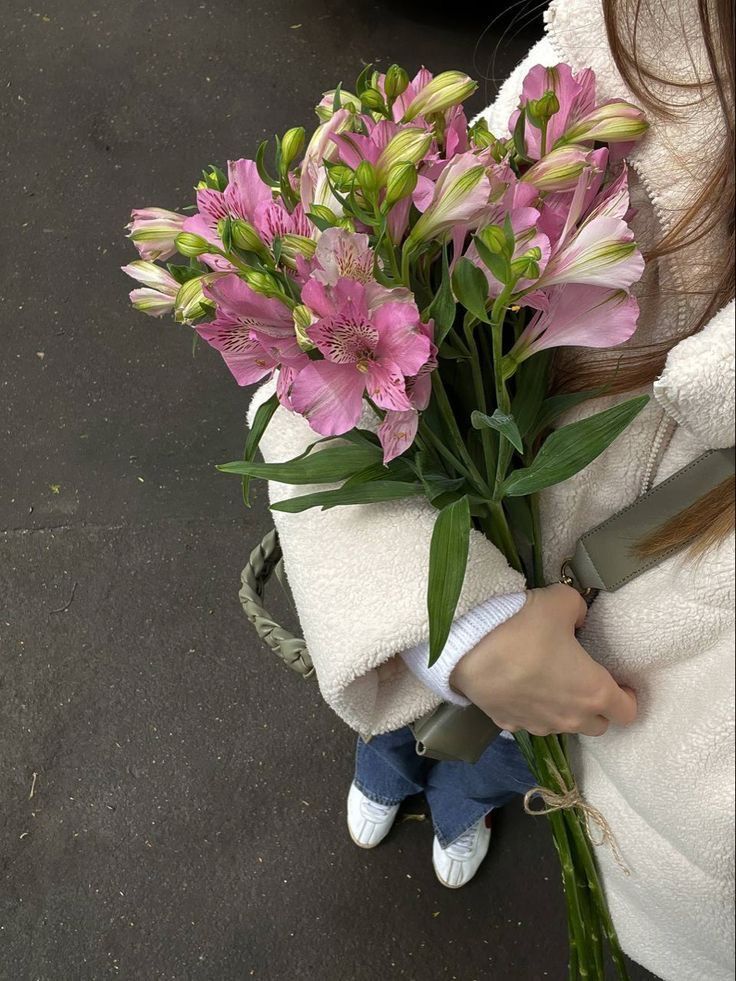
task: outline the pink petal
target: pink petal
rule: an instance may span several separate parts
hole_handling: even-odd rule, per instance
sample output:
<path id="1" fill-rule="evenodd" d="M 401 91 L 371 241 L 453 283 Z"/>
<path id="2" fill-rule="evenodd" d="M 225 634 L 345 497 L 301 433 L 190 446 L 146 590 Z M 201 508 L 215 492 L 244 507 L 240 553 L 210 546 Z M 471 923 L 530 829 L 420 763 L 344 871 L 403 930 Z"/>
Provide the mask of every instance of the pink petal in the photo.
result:
<path id="1" fill-rule="evenodd" d="M 202 292 L 218 306 L 218 313 L 235 320 L 243 320 L 247 319 L 278 328 L 280 333 L 293 333 L 293 321 L 289 311 L 278 299 L 265 297 L 261 294 L 255 292 L 238 276 L 234 274 L 222 278 L 204 287 Z"/>
<path id="2" fill-rule="evenodd" d="M 407 303 L 385 303 L 373 312 L 373 322 L 380 336 L 376 351 L 380 360 L 388 360 L 394 363 L 404 376 L 416 375 L 429 357 L 431 344 L 429 338 L 421 332 L 419 327 L 420 319 L 416 305 Z"/>
<path id="3" fill-rule="evenodd" d="M 634 297 L 624 291 L 607 289 L 594 286 L 568 285 L 550 291 L 548 310 L 537 315 L 524 332 L 516 345 L 517 353 L 523 353 L 524 359 L 543 349 L 567 346 L 579 346 L 595 348 L 607 348 L 616 346 L 628 340 L 635 332 L 639 311 L 638 303 Z"/>
<path id="4" fill-rule="evenodd" d="M 245 325 L 227 320 L 216 320 L 208 324 L 201 324 L 195 327 L 198 334 L 220 353 L 240 387 L 251 384 L 270 374 L 277 365 L 277 361 L 267 353 L 259 342 L 251 338 L 249 328 Z"/>
<path id="5" fill-rule="evenodd" d="M 384 463 L 386 464 L 400 455 L 412 445 L 417 433 L 419 417 L 415 409 L 401 412 L 389 411 L 378 429 L 378 436 L 384 451 Z"/>
<path id="6" fill-rule="evenodd" d="M 224 197 L 230 214 L 252 222 L 258 205 L 272 199 L 272 190 L 261 180 L 255 161 L 246 159 L 228 162 L 228 173 L 229 183 L 224 193 Z"/>
<path id="7" fill-rule="evenodd" d="M 371 362 L 365 375 L 367 393 L 378 406 L 389 410 L 404 411 L 409 411 L 413 407 L 406 393 L 404 377 L 398 367 L 388 362 Z"/>
<path id="8" fill-rule="evenodd" d="M 337 364 L 326 361 L 312 361 L 300 371 L 292 385 L 291 403 L 295 411 L 303 415 L 317 432 L 325 436 L 341 435 L 354 427 L 361 417 L 365 377 L 354 366 Z"/>

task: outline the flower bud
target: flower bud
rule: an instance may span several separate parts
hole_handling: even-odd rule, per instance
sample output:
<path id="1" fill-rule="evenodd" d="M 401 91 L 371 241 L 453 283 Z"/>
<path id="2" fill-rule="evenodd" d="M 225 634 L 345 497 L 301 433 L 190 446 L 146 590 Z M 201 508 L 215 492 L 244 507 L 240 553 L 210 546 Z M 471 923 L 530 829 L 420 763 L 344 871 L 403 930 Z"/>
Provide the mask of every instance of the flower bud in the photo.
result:
<path id="1" fill-rule="evenodd" d="M 377 194 L 380 186 L 376 169 L 368 160 L 362 160 L 355 172 L 355 178 L 358 185 L 365 195 L 369 198 Z"/>
<path id="2" fill-rule="evenodd" d="M 301 152 L 304 146 L 305 138 L 305 131 L 303 127 L 295 127 L 287 131 L 284 135 L 281 142 L 281 156 L 280 165 L 282 173 L 286 173 L 293 162 Z"/>
<path id="3" fill-rule="evenodd" d="M 291 268 L 296 268 L 297 264 L 297 258 L 301 256 L 308 259 L 312 258 L 318 244 L 313 239 L 297 234 L 285 234 L 281 240 L 281 260 Z"/>
<path id="4" fill-rule="evenodd" d="M 548 90 L 538 100 L 529 100 L 526 104 L 527 116 L 534 125 L 538 127 L 544 122 L 548 121 L 552 116 L 559 111 L 560 106 L 558 98 L 553 90 Z"/>
<path id="5" fill-rule="evenodd" d="M 507 247 L 506 238 L 503 228 L 497 225 L 490 225 L 483 229 L 478 236 L 492 253 L 497 254 L 501 254 L 505 252 Z"/>
<path id="6" fill-rule="evenodd" d="M 410 80 L 407 72 L 400 66 L 393 64 L 388 69 L 385 76 L 384 87 L 387 99 L 393 100 L 403 93 L 407 89 Z"/>
<path id="7" fill-rule="evenodd" d="M 355 231 L 355 222 L 350 216 L 346 215 L 339 219 L 336 226 L 342 228 L 352 233 L 356 232 Z"/>
<path id="8" fill-rule="evenodd" d="M 173 310 L 176 296 L 180 285 L 168 271 L 152 262 L 137 260 L 121 268 L 124 272 L 142 284 L 143 288 L 131 291 L 130 300 L 134 308 L 150 316 L 160 316 Z"/>
<path id="9" fill-rule="evenodd" d="M 337 90 L 333 89 L 325 92 L 321 101 L 315 108 L 315 112 L 322 123 L 327 122 L 331 119 L 335 112 L 335 99 Z M 339 93 L 339 99 L 340 107 L 355 113 L 361 112 L 361 103 L 359 98 L 351 92 L 341 89 Z"/>
<path id="10" fill-rule="evenodd" d="M 157 259 L 166 260 L 176 252 L 175 242 L 176 234 L 181 233 L 186 217 L 159 207 L 132 210 L 130 223 L 126 226 L 130 237 L 142 259 L 152 261 Z"/>
<path id="11" fill-rule="evenodd" d="M 528 278 L 535 279 L 539 277 L 540 273 L 538 262 L 533 259 L 528 253 L 511 261 L 511 270 L 513 275 L 517 278 Z"/>
<path id="12" fill-rule="evenodd" d="M 348 166 L 341 164 L 334 164 L 328 168 L 330 180 L 335 187 L 341 191 L 349 191 L 352 187 L 355 177 L 354 173 Z"/>
<path id="13" fill-rule="evenodd" d="M 213 246 L 200 236 L 189 232 L 183 232 L 176 236 L 175 242 L 178 252 L 183 255 L 189 257 L 195 257 L 213 251 Z"/>
<path id="14" fill-rule="evenodd" d="M 253 269 L 244 269 L 239 271 L 240 276 L 253 291 L 269 298 L 277 297 L 282 295 L 282 291 L 278 282 L 274 277 L 269 274 Z"/>
<path id="15" fill-rule="evenodd" d="M 384 181 L 391 167 L 398 162 L 418 164 L 424 159 L 432 143 L 432 134 L 425 129 L 414 127 L 407 127 L 400 131 L 390 140 L 381 153 L 376 164 L 376 170 L 380 180 Z"/>
<path id="16" fill-rule="evenodd" d="M 464 73 L 457 71 L 446 71 L 435 77 L 416 95 L 407 108 L 402 121 L 407 123 L 420 115 L 425 116 L 430 113 L 441 112 L 463 101 L 471 95 L 477 88 L 477 83 Z"/>
<path id="17" fill-rule="evenodd" d="M 364 110 L 377 112 L 386 114 L 386 107 L 384 99 L 379 90 L 372 88 L 367 88 L 361 95 L 361 103 Z"/>
<path id="18" fill-rule="evenodd" d="M 231 229 L 231 234 L 232 244 L 237 248 L 247 252 L 262 254 L 268 251 L 264 243 L 253 225 L 245 220 L 240 219 L 232 220 Z"/>
<path id="19" fill-rule="evenodd" d="M 405 161 L 393 165 L 388 174 L 384 204 L 387 209 L 391 207 L 399 201 L 413 193 L 417 184 L 418 177 L 415 164 Z"/>
<path id="20" fill-rule="evenodd" d="M 635 141 L 641 137 L 649 126 L 643 112 L 629 103 L 619 100 L 600 106 L 574 124 L 563 136 L 560 142 L 567 144 L 576 143 L 580 141 L 596 141 L 612 143 Z"/>
<path id="21" fill-rule="evenodd" d="M 310 209 L 310 213 L 322 221 L 331 225 L 336 225 L 338 221 L 338 217 L 332 209 L 325 205 L 319 204 L 313 204 Z"/>
<path id="22" fill-rule="evenodd" d="M 308 352 L 315 349 L 316 345 L 311 340 L 308 336 L 307 331 L 315 319 L 310 309 L 301 303 L 293 309 L 293 315 L 297 343 L 302 351 Z"/>
<path id="23" fill-rule="evenodd" d="M 525 172 L 521 179 L 524 183 L 532 183 L 539 191 L 560 191 L 573 189 L 583 171 L 589 164 L 587 150 L 578 146 L 564 146 L 554 149 Z"/>
<path id="24" fill-rule="evenodd" d="M 211 305 L 206 299 L 203 292 L 203 277 L 197 277 L 187 281 L 179 289 L 175 301 L 175 318 L 178 323 L 190 323 L 202 316 L 210 309 Z"/>

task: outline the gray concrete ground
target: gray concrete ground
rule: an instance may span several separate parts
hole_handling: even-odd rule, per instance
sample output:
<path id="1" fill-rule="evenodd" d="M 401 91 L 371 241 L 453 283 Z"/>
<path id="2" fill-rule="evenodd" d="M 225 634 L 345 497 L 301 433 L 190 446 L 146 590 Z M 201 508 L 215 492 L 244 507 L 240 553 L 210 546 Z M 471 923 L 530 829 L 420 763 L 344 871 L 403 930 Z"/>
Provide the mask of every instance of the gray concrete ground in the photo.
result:
<path id="1" fill-rule="evenodd" d="M 270 526 L 261 488 L 252 512 L 243 512 L 237 481 L 214 472 L 214 465 L 239 454 L 246 400 L 214 353 L 201 348 L 194 359 L 186 329 L 148 320 L 129 309 L 120 265 L 133 257 L 122 232 L 131 205 L 183 206 L 201 165 L 252 153 L 261 137 L 311 119 L 311 105 L 336 79 L 352 80 L 363 60 L 473 69 L 473 46 L 492 15 L 393 2 L 210 0 L 45 0 L 39 5 L 7 0 L 3 18 L 2 88 L 4 219 L 0 282 L 3 316 L 0 536 L 1 815 L 0 978 L 21 981 L 304 979 L 563 979 L 565 943 L 558 874 L 545 824 L 512 807 L 499 818 L 491 857 L 475 882 L 460 893 L 445 891 L 432 878 L 429 822 L 405 819 L 386 844 L 370 855 L 353 848 L 344 830 L 343 801 L 351 773 L 352 736 L 320 702 L 315 688 L 291 676 L 259 648 L 237 605 L 238 575 L 250 548 Z M 537 23 L 498 50 L 498 74 L 508 70 L 540 27 Z M 480 44 L 479 61 L 484 67 L 500 34 L 496 26 Z"/>

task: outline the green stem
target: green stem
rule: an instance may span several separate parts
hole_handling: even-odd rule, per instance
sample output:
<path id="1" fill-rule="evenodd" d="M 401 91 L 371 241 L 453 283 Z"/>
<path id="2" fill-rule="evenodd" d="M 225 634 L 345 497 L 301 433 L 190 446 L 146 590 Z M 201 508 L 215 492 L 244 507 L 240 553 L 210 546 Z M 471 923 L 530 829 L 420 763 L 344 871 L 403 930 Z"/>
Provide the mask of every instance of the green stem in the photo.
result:
<path id="1" fill-rule="evenodd" d="M 472 481 L 478 486 L 482 495 L 490 499 L 492 495 L 490 488 L 478 470 L 468 451 L 457 423 L 456 416 L 453 410 L 439 372 L 435 371 L 432 375 L 432 386 L 437 405 L 446 424 L 456 450 L 463 462 L 466 469 L 472 476 Z"/>
<path id="2" fill-rule="evenodd" d="M 487 414 L 488 409 L 478 347 L 474 335 L 474 322 L 471 318 L 465 325 L 465 337 L 470 356 L 471 369 L 476 406 L 482 413 Z M 495 474 L 495 456 L 492 430 L 484 426 L 480 431 L 483 453 L 486 469 L 486 477 L 489 487 L 493 487 Z M 494 361 L 494 375 L 498 369 Z"/>
<path id="3" fill-rule="evenodd" d="M 533 536 L 532 547 L 533 585 L 536 587 L 541 587 L 545 585 L 544 570 L 543 551 L 541 533 L 540 508 L 539 494 L 532 494 L 529 499 L 532 521 Z"/>
<path id="4" fill-rule="evenodd" d="M 494 522 L 498 529 L 499 538 L 503 544 L 503 551 L 506 558 L 517 571 L 523 572 L 523 568 L 516 544 L 511 533 L 505 513 L 503 509 L 503 505 L 498 501 L 493 501 L 490 506 Z"/>

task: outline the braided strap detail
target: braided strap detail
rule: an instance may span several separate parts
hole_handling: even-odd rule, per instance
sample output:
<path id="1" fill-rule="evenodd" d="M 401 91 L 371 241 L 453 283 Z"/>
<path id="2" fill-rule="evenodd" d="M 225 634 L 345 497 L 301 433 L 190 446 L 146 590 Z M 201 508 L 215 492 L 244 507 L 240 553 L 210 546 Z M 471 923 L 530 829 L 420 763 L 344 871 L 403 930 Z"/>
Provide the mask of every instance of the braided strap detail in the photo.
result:
<path id="1" fill-rule="evenodd" d="M 276 529 L 267 534 L 251 553 L 249 560 L 241 575 L 240 602 L 247 617 L 254 626 L 261 640 L 277 654 L 292 670 L 306 678 L 315 672 L 304 640 L 296 636 L 278 624 L 264 606 L 264 592 L 266 584 L 282 562 L 282 554 Z"/>

